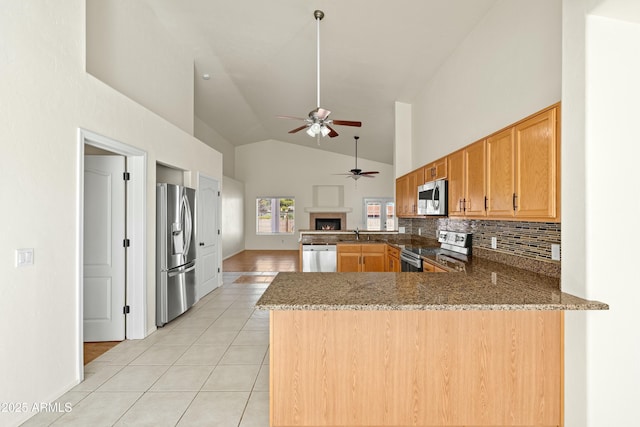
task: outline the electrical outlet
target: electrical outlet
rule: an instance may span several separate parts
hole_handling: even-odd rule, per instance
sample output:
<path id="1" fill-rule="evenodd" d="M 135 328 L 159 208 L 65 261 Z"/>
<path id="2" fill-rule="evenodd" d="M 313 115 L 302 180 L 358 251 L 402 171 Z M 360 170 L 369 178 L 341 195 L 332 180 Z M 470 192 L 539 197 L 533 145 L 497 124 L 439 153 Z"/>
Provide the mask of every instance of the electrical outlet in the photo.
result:
<path id="1" fill-rule="evenodd" d="M 551 247 L 551 256 L 552 260 L 554 260 L 558 261 L 561 259 L 560 246 L 559 244 L 552 244 Z"/>
<path id="2" fill-rule="evenodd" d="M 491 248 L 493 249 L 497 249 L 497 237 L 491 237 Z"/>
<path id="3" fill-rule="evenodd" d="M 398 232 L 404 234 L 405 232 L 405 227 L 401 226 L 400 226 L 398 230 Z"/>
<path id="4" fill-rule="evenodd" d="M 493 285 L 497 284 L 497 274 L 496 272 L 492 272 L 491 275 L 491 281 Z"/>
<path id="5" fill-rule="evenodd" d="M 418 235 L 420 235 L 421 237 L 422 233 L 422 229 L 420 226 L 418 229 Z"/>
<path id="6" fill-rule="evenodd" d="M 15 252 L 15 267 L 22 267 L 29 266 L 34 264 L 34 248 L 26 248 L 24 249 L 17 249 Z"/>

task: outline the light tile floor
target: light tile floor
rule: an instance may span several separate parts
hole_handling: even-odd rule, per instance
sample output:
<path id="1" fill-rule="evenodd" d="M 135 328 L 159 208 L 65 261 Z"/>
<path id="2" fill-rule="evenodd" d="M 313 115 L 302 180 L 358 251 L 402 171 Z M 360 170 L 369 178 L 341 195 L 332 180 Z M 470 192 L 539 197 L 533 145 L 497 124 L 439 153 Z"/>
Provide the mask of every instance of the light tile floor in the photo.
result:
<path id="1" fill-rule="evenodd" d="M 251 427 L 268 426 L 269 400 L 268 347 L 269 321 L 268 312 L 253 309 L 254 305 L 269 284 L 264 277 L 277 273 L 254 272 L 250 273 L 224 273 L 222 286 L 201 299 L 188 312 L 142 340 L 124 341 L 85 366 L 85 380 L 59 399 L 60 404 L 70 403 L 73 410 L 64 414 L 43 412 L 28 420 L 23 426 L 198 426 Z M 256 275 L 255 283 L 246 277 Z"/>

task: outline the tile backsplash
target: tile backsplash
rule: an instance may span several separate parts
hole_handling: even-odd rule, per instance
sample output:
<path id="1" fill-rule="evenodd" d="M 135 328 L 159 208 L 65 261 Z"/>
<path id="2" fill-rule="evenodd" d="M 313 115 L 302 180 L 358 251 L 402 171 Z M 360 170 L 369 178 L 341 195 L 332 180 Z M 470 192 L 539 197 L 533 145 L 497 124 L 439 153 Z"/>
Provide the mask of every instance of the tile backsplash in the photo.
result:
<path id="1" fill-rule="evenodd" d="M 508 221 L 452 219 L 451 218 L 399 218 L 399 226 L 405 227 L 407 234 L 418 235 L 436 239 L 438 230 L 447 230 L 472 233 L 472 247 L 477 248 L 508 253 L 512 255 L 529 258 L 541 261 L 552 261 L 551 244 L 560 244 L 561 236 L 561 224 L 554 223 Z M 491 237 L 497 237 L 497 248 L 493 250 L 491 244 Z"/>

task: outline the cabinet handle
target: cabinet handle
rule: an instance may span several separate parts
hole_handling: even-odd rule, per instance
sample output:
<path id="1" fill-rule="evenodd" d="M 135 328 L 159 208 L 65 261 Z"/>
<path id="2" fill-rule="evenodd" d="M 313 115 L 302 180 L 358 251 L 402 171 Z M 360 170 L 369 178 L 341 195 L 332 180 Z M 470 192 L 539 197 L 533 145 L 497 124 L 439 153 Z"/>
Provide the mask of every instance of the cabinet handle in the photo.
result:
<path id="1" fill-rule="evenodd" d="M 462 212 L 463 210 L 463 205 L 462 207 L 463 200 L 461 199 L 459 199 L 459 211 Z"/>
<path id="2" fill-rule="evenodd" d="M 484 210 L 487 211 L 487 202 L 488 200 L 486 196 L 484 198 Z"/>
<path id="3" fill-rule="evenodd" d="M 517 197 L 516 193 L 513 193 L 513 197 L 512 201 L 513 205 L 513 210 L 516 211 L 517 209 L 517 202 L 516 204 Z"/>

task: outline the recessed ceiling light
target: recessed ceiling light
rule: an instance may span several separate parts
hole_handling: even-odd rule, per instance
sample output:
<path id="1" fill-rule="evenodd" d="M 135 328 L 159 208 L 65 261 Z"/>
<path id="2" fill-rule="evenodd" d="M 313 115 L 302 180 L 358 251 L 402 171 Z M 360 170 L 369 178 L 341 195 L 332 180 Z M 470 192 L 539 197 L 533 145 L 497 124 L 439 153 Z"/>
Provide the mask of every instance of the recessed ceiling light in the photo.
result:
<path id="1" fill-rule="evenodd" d="M 202 78 L 205 80 L 209 80 L 210 78 L 210 74 L 206 73 L 202 75 Z"/>

